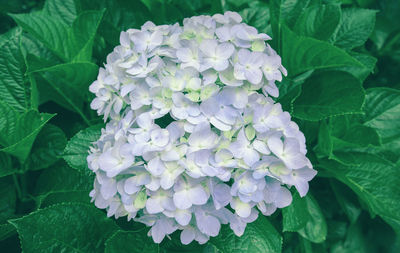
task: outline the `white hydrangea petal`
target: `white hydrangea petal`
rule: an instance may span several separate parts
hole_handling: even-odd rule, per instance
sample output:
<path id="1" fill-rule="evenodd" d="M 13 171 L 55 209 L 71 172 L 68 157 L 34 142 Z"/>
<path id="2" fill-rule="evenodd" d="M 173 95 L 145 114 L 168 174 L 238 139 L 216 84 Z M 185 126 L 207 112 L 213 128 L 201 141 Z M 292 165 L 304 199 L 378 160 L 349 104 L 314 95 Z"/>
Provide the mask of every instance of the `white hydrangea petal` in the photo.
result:
<path id="1" fill-rule="evenodd" d="M 221 225 L 219 221 L 216 217 L 210 215 L 206 215 L 200 212 L 199 212 L 195 214 L 197 226 L 201 232 L 209 236 L 217 236 L 221 227 Z"/>
<path id="2" fill-rule="evenodd" d="M 129 177 L 125 182 L 124 187 L 124 191 L 128 194 L 133 194 L 139 191 L 140 189 L 140 188 L 136 183 L 136 179 L 133 177 Z"/>
<path id="3" fill-rule="evenodd" d="M 254 140 L 252 144 L 253 144 L 254 149 L 261 153 L 261 154 L 266 155 L 267 155 L 271 153 L 266 143 L 260 140 Z"/>
<path id="4" fill-rule="evenodd" d="M 289 205 L 292 201 L 292 196 L 289 190 L 283 187 L 280 187 L 277 194 L 277 197 L 274 203 L 278 208 L 283 208 Z"/>
<path id="5" fill-rule="evenodd" d="M 207 194 L 202 186 L 198 185 L 198 186 L 192 188 L 188 190 L 189 199 L 190 199 L 193 204 L 198 205 L 202 205 L 206 203 L 208 199 L 208 195 Z"/>
<path id="6" fill-rule="evenodd" d="M 195 233 L 194 229 L 190 228 L 186 228 L 181 232 L 180 239 L 182 243 L 182 244 L 187 245 L 191 243 L 195 238 Z"/>
<path id="7" fill-rule="evenodd" d="M 192 217 L 192 213 L 188 210 L 183 210 L 177 209 L 175 213 L 175 218 L 178 223 L 182 226 L 184 226 L 188 225 Z"/>
<path id="8" fill-rule="evenodd" d="M 166 168 L 163 162 L 159 157 L 154 157 L 156 158 L 151 159 L 148 163 L 147 169 L 155 176 L 159 176 L 164 172 Z"/>
<path id="9" fill-rule="evenodd" d="M 183 191 L 175 192 L 173 196 L 173 200 L 176 207 L 180 209 L 187 209 L 191 207 L 192 206 L 191 197 L 188 191 L 184 190 Z"/>
<path id="10" fill-rule="evenodd" d="M 159 213 L 163 211 L 164 210 L 160 204 L 159 200 L 150 198 L 146 201 L 146 210 L 151 214 Z"/>

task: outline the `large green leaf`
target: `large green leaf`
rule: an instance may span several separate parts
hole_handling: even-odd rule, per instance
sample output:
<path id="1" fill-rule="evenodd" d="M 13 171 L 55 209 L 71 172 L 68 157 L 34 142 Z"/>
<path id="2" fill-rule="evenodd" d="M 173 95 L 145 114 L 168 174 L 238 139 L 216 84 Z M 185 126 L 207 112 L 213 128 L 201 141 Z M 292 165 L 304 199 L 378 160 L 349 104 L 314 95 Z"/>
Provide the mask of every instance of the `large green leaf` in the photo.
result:
<path id="1" fill-rule="evenodd" d="M 60 158 L 63 151 L 67 142 L 66 137 L 64 133 L 60 128 L 56 126 L 51 124 L 47 124 L 39 133 L 33 145 L 31 154 L 27 161 L 27 166 L 29 170 L 38 170 L 46 168 L 50 166 L 56 162 Z"/>
<path id="2" fill-rule="evenodd" d="M 374 155 L 363 153 L 357 154 L 359 155 L 353 154 L 355 160 L 356 158 L 359 165 L 351 166 L 344 165 L 331 160 L 322 161 L 322 167 L 331 173 L 335 177 L 351 188 L 367 206 L 372 215 L 378 214 L 386 221 L 393 225 L 394 229 L 399 228 L 392 224 L 396 223 L 399 224 L 400 220 L 400 213 L 397 211 L 400 210 L 400 188 L 397 186 L 400 184 L 400 180 L 397 175 L 399 170 L 399 165 L 395 165 L 381 158 Z"/>
<path id="3" fill-rule="evenodd" d="M 24 162 L 28 156 L 34 141 L 35 141 L 37 135 L 45 124 L 56 114 L 38 113 L 36 110 L 30 110 L 21 114 L 16 113 L 11 107 L 0 101 L 0 143 L 3 147 L 0 151 L 8 153 L 17 157 L 22 162 Z"/>
<path id="4" fill-rule="evenodd" d="M 92 49 L 94 37 L 97 32 L 98 27 L 101 21 L 104 11 L 86 11 L 78 15 L 72 24 L 72 27 L 62 20 L 59 12 L 51 12 L 44 10 L 43 11 L 24 14 L 13 14 L 11 15 L 18 25 L 31 34 L 59 57 L 65 61 L 69 61 L 73 60 L 78 61 L 87 61 L 91 60 Z M 71 18 L 70 14 L 67 18 Z"/>
<path id="5" fill-rule="evenodd" d="M 41 94 L 46 94 L 48 98 L 57 103 L 65 108 L 76 112 L 84 119 L 87 124 L 90 124 L 89 121 L 82 110 L 83 104 L 85 100 L 85 96 L 88 92 L 89 85 L 95 78 L 98 71 L 98 66 L 89 62 L 76 62 L 74 63 L 60 64 L 47 68 L 36 70 L 33 72 L 36 76 L 38 75 L 46 81 L 44 82 L 38 82 L 38 88 Z"/>
<path id="6" fill-rule="evenodd" d="M 366 41 L 372 32 L 374 28 L 376 11 L 372 10 L 363 9 L 357 8 L 352 8 L 350 9 L 343 9 L 342 17 L 342 21 L 337 32 L 333 37 L 334 44 L 342 48 L 347 49 L 351 49 L 355 47 L 363 45 Z"/>
<path id="7" fill-rule="evenodd" d="M 159 245 L 154 243 L 152 239 L 146 235 L 145 231 L 143 230 L 137 232 L 131 231 L 123 231 L 119 230 L 110 237 L 106 242 L 105 253 L 140 253 L 144 252 L 149 253 L 159 253 Z"/>
<path id="8" fill-rule="evenodd" d="M 319 206 L 315 199 L 309 194 L 302 198 L 296 193 L 293 197 L 293 201 L 290 206 L 283 209 L 283 231 L 298 232 L 302 236 L 310 241 L 317 243 L 321 243 L 326 239 L 327 233 L 327 226 L 324 215 L 321 211 Z"/>
<path id="9" fill-rule="evenodd" d="M 283 78 L 282 82 L 277 83 L 277 86 L 279 90 L 279 97 L 275 100 L 281 104 L 283 109 L 291 113 L 293 112 L 293 103 L 301 93 L 302 88 L 301 88 L 304 81 L 312 75 L 313 71 L 313 69 L 302 74 L 295 77 L 296 78 L 287 77 L 283 77 Z"/>
<path id="10" fill-rule="evenodd" d="M 327 232 L 327 225 L 323 214 L 318 204 L 314 198 L 309 194 L 304 197 L 305 204 L 310 217 L 305 226 L 298 231 L 299 234 L 310 241 L 316 243 L 320 243 L 326 240 Z"/>
<path id="11" fill-rule="evenodd" d="M 43 12 L 48 15 L 58 17 L 60 21 L 61 21 L 67 25 L 71 25 L 75 19 L 77 15 L 77 7 L 74 0 L 47 0 L 43 8 Z"/>
<path id="12" fill-rule="evenodd" d="M 360 62 L 363 66 L 353 66 L 343 67 L 337 68 L 337 70 L 344 71 L 348 72 L 359 79 L 362 83 L 374 70 L 377 60 L 375 57 L 365 54 L 350 51 L 349 54 L 354 58 Z"/>
<path id="13" fill-rule="evenodd" d="M 59 57 L 64 60 L 68 60 L 65 54 L 66 46 L 65 48 L 64 44 L 66 40 L 66 36 L 68 33 L 68 26 L 64 23 L 56 18 L 44 13 L 40 12 L 32 12 L 34 13 L 20 14 L 10 14 L 17 24 L 23 28 L 26 31 L 33 35 L 37 39 L 43 43 L 48 48 L 52 51 Z"/>
<path id="14" fill-rule="evenodd" d="M 65 162 L 58 162 L 58 163 L 43 171 L 43 172 L 39 177 L 36 184 L 35 195 L 39 196 L 44 195 L 55 192 L 83 191 L 89 192 L 93 187 L 94 174 L 82 173 L 69 167 Z"/>
<path id="15" fill-rule="evenodd" d="M 400 91 L 398 90 L 386 88 L 374 88 L 367 90 L 365 106 L 365 120 L 364 124 L 377 130 L 378 133 L 381 137 L 383 142 L 389 142 L 395 138 L 400 138 Z"/>
<path id="16" fill-rule="evenodd" d="M 64 151 L 63 157 L 65 160 L 71 167 L 81 171 L 88 170 L 87 160 L 86 160 L 91 143 L 97 141 L 100 136 L 101 132 L 101 125 L 96 125 L 83 130 L 79 132 L 74 136 L 71 139 L 68 143 Z"/>
<path id="17" fill-rule="evenodd" d="M 282 248 L 282 238 L 280 234 L 275 230 L 274 226 L 270 223 L 266 217 L 260 216 L 257 220 L 252 223 L 247 224 L 246 229 L 244 233 L 241 237 L 236 236 L 228 226 L 222 226 L 221 230 L 218 236 L 214 238 L 211 238 L 211 243 L 222 253 L 235 253 L 250 252 L 254 253 L 277 252 L 281 252 Z"/>
<path id="18" fill-rule="evenodd" d="M 348 114 L 349 115 L 344 115 L 333 117 L 329 119 L 329 124 L 323 122 L 320 127 L 318 137 L 318 145 L 313 149 L 316 153 L 317 157 L 328 157 L 346 165 L 350 164 L 357 165 L 358 160 L 353 158 L 355 154 L 356 156 L 361 152 L 374 153 L 373 149 L 380 149 L 381 143 L 381 139 L 375 129 L 366 126 L 362 124 L 362 115 Z"/>
<path id="19" fill-rule="evenodd" d="M 71 168 L 63 162 L 59 162 L 44 171 L 39 177 L 36 184 L 35 193 L 34 193 L 38 198 L 39 203 L 41 207 L 48 206 L 52 204 L 64 202 L 77 202 L 90 203 L 89 193 L 93 187 L 94 178 L 94 174 L 89 173 L 83 173 Z"/>
<path id="20" fill-rule="evenodd" d="M 0 241 L 2 241 L 16 233 L 16 230 L 14 226 L 8 223 L 3 223 L 5 224 L 0 224 Z"/>
<path id="21" fill-rule="evenodd" d="M 90 61 L 92 57 L 92 51 L 94 39 L 104 13 L 104 10 L 100 11 L 86 11 L 80 14 L 74 22 L 71 29 L 68 32 L 68 38 L 67 43 L 68 51 L 66 52 L 68 59 L 75 61 Z"/>
<path id="22" fill-rule="evenodd" d="M 339 204 L 341 205 L 342 209 L 348 218 L 351 223 L 355 223 L 360 215 L 361 213 L 361 208 L 359 207 L 359 203 L 357 198 L 355 194 L 347 187 L 338 182 L 331 179 L 330 184 L 333 191 Z"/>
<path id="23" fill-rule="evenodd" d="M 26 68 L 23 56 L 20 47 L 21 33 L 20 31 L 15 33 L 2 44 L 1 43 L 0 58 L 0 101 L 2 101 L 13 107 L 16 111 L 23 112 L 29 105 L 29 88 L 25 82 L 24 77 L 25 72 Z M 7 35 L 2 35 L 3 37 Z"/>
<path id="24" fill-rule="evenodd" d="M 14 215 L 14 213 L 16 209 L 16 197 L 17 199 L 16 192 L 14 186 L 10 181 L 5 178 L 1 178 L 0 181 L 0 224 L 2 224 L 9 218 Z"/>
<path id="25" fill-rule="evenodd" d="M 22 52 L 26 59 L 27 68 L 27 72 L 32 72 L 32 71 L 48 67 L 62 63 L 61 59 L 58 57 L 41 42 L 33 37 L 30 33 L 23 33 L 21 40 L 21 46 Z"/>
<path id="26" fill-rule="evenodd" d="M 320 125 L 318 133 L 318 142 L 316 146 L 315 145 L 314 150 L 316 153 L 317 157 L 329 157 L 332 155 L 333 147 L 333 142 L 331 134 L 331 130 L 329 126 L 326 122 L 325 120 L 324 120 L 320 122 Z"/>
<path id="27" fill-rule="evenodd" d="M 323 69 L 348 66 L 364 67 L 363 65 L 344 51 L 326 42 L 311 38 L 297 35 L 285 26 L 283 26 L 282 33 L 282 51 L 281 55 L 283 64 L 287 69 L 290 76 L 295 76 L 303 72 L 314 69 Z"/>
<path id="28" fill-rule="evenodd" d="M 301 94 L 294 103 L 294 116 L 302 119 L 311 120 L 318 120 L 333 116 L 356 113 L 361 113 L 361 107 L 364 101 L 365 93 L 359 81 L 354 77 L 346 72 L 330 71 L 326 71 L 314 75 L 305 82 L 302 87 L 303 90 Z"/>
<path id="29" fill-rule="evenodd" d="M 3 177 L 14 173 L 15 171 L 13 168 L 11 160 L 11 157 L 7 154 L 3 152 L 0 152 L 0 177 Z"/>
<path id="30" fill-rule="evenodd" d="M 89 0 L 81 0 L 80 3 L 83 10 L 101 10 L 106 9 L 103 20 L 99 29 L 99 32 L 104 38 L 108 42 L 113 46 L 116 46 L 119 42 L 119 36 L 121 31 L 131 28 L 138 28 L 149 20 L 155 21 L 160 18 L 155 12 L 151 13 L 141 1 L 130 1 L 116 0 L 112 1 L 104 0 L 93 1 Z M 169 4 L 166 6 L 174 6 Z M 162 23 L 166 23 L 164 19 Z M 157 2 L 153 1 L 151 2 L 155 3 Z"/>
<path id="31" fill-rule="evenodd" d="M 27 253 L 48 252 L 79 252 L 92 253 L 104 251 L 104 243 L 108 237 L 116 231 L 118 227 L 112 219 L 106 218 L 105 214 L 93 206 L 79 203 L 64 203 L 62 204 L 54 205 L 44 209 L 41 209 L 19 219 L 15 219 L 10 221 L 17 229 L 19 236 L 21 240 L 22 250 Z"/>
<path id="32" fill-rule="evenodd" d="M 309 213 L 307 209 L 307 206 L 305 198 L 301 198 L 297 192 L 293 195 L 293 200 L 291 204 L 287 207 L 283 209 L 282 208 L 283 224 L 283 231 L 296 232 L 302 228 L 305 227 L 309 219 L 311 218 Z"/>
<path id="33" fill-rule="evenodd" d="M 290 27 L 293 27 L 299 17 L 303 11 L 307 8 L 311 1 L 312 0 L 272 0 L 270 4 L 271 12 L 271 19 L 272 29 L 275 36 L 279 37 L 279 31 L 282 24 L 286 24 Z"/>
<path id="34" fill-rule="evenodd" d="M 365 134 L 358 133 L 360 139 L 357 143 L 361 141 L 369 141 L 371 142 L 378 137 L 381 145 L 371 145 L 361 148 L 357 148 L 355 151 L 375 154 L 379 156 L 395 163 L 399 160 L 398 150 L 400 150 L 400 133 L 398 127 L 398 117 L 400 94 L 398 90 L 386 88 L 373 88 L 367 90 L 366 100 L 363 108 L 365 115 L 356 120 L 357 124 L 364 124 L 364 128 L 369 130 L 370 133 L 364 132 Z M 345 124 L 336 124 L 334 120 L 335 125 L 332 126 L 332 129 L 338 129 L 336 136 L 343 135 L 343 132 L 352 131 L 350 126 L 342 129 L 340 126 Z M 344 144 L 349 145 L 348 141 Z"/>
<path id="35" fill-rule="evenodd" d="M 339 5 L 333 4 L 329 4 L 327 5 L 315 5 L 311 6 L 304 10 L 298 19 L 293 29 L 296 33 L 303 36 L 312 37 L 321 40 L 328 40 L 336 30 L 340 22 L 341 18 L 341 10 Z"/>

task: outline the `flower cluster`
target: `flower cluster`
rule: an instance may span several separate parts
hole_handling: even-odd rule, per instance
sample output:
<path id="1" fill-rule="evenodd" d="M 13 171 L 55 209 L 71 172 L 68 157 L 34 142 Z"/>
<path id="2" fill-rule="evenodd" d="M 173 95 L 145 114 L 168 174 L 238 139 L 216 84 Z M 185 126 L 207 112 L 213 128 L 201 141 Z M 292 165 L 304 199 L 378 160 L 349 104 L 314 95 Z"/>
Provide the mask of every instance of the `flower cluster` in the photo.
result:
<path id="1" fill-rule="evenodd" d="M 124 216 L 152 227 L 149 232 L 157 244 L 176 230 L 181 230 L 181 240 L 184 245 L 194 240 L 200 243 L 206 243 L 211 236 L 217 236 L 222 224 L 228 224 L 237 236 L 243 235 L 247 223 L 254 221 L 260 212 L 265 215 L 271 215 L 275 210 L 290 205 L 292 197 L 288 187 L 294 186 L 302 197 L 308 192 L 308 183 L 316 173 L 306 155 L 305 137 L 291 118 L 271 97 L 277 97 L 279 93 L 274 81 L 280 81 L 286 73 L 279 56 L 266 42 L 270 37 L 245 24 L 237 13 L 227 11 L 224 15 L 200 16 L 185 19 L 182 27 L 178 24 L 157 26 L 150 22 L 145 23 L 140 29 L 131 29 L 121 33 L 120 43 L 108 57 L 104 68 L 100 69 L 98 78 L 89 88 L 97 96 L 90 105 L 108 122 L 100 138 L 91 149 L 87 159 L 90 169 L 97 175 L 91 196 L 96 206 L 107 210 L 108 216 Z"/>

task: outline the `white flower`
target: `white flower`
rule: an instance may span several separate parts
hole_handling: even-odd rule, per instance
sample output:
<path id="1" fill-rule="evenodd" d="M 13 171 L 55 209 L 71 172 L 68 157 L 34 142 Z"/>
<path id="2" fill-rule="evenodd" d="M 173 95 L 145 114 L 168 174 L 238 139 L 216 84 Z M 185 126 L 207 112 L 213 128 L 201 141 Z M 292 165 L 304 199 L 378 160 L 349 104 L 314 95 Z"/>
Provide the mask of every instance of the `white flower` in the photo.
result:
<path id="1" fill-rule="evenodd" d="M 261 67 L 263 63 L 263 57 L 264 55 L 260 52 L 252 52 L 246 49 L 241 49 L 238 53 L 238 62 L 234 66 L 234 76 L 239 80 L 247 80 L 253 84 L 257 84 L 261 82 L 262 78 L 262 74 Z"/>
<path id="2" fill-rule="evenodd" d="M 161 31 L 156 31 L 152 33 L 148 31 L 142 31 L 134 33 L 131 37 L 131 38 L 134 44 L 134 48 L 140 53 L 145 51 L 146 50 L 150 51 L 157 47 L 158 46 L 160 46 L 163 40 L 163 36 Z"/>
<path id="3" fill-rule="evenodd" d="M 113 146 L 115 147 L 110 148 L 99 156 L 98 162 L 100 169 L 106 172 L 108 177 L 114 177 L 120 172 L 132 166 L 135 160 L 134 155 L 130 152 L 129 145 L 126 144 L 122 138 Z"/>
<path id="4" fill-rule="evenodd" d="M 255 150 L 250 141 L 246 136 L 244 132 L 244 129 L 240 129 L 239 133 L 235 142 L 232 142 L 230 146 L 229 145 L 229 150 L 233 153 L 234 157 L 239 159 L 243 159 L 246 165 L 250 167 L 256 162 L 260 159 L 260 154 Z"/>
<path id="5" fill-rule="evenodd" d="M 230 58 L 234 51 L 234 47 L 232 44 L 228 43 L 224 43 L 218 44 L 219 43 L 215 40 L 203 40 L 201 44 L 200 45 L 200 49 L 204 55 L 204 63 L 202 63 L 206 66 L 203 68 L 207 69 L 211 67 L 215 69 L 217 71 L 222 71 L 226 69 L 229 65 L 228 59 Z"/>
<path id="6" fill-rule="evenodd" d="M 183 178 L 179 178 L 173 187 L 175 192 L 173 196 L 173 200 L 177 208 L 182 209 L 187 209 L 194 205 L 202 205 L 206 203 L 209 197 L 205 190 L 201 184 L 197 184 L 193 181 L 188 180 Z"/>
<path id="7" fill-rule="evenodd" d="M 294 170 L 292 170 L 291 173 L 282 176 L 282 181 L 287 184 L 292 185 L 294 185 L 298 191 L 301 197 L 305 196 L 308 191 L 309 187 L 308 181 L 310 181 L 317 173 L 318 172 L 314 170 L 307 167 L 305 167 L 300 169 Z"/>
<path id="8" fill-rule="evenodd" d="M 307 165 L 308 160 L 300 151 L 300 146 L 296 138 L 287 138 L 283 141 L 277 136 L 273 136 L 268 139 L 268 145 L 270 149 L 276 156 L 282 160 L 289 169 L 298 169 L 303 167 Z"/>
<path id="9" fill-rule="evenodd" d="M 279 90 L 274 83 L 287 74 L 279 56 L 266 42 L 270 37 L 243 23 L 240 14 L 233 12 L 211 16 L 199 16 L 183 19 L 183 26 L 176 24 L 158 26 L 149 21 L 139 29 L 130 29 L 120 34 L 120 43 L 107 57 L 106 63 L 89 89 L 96 96 L 91 103 L 91 108 L 108 121 L 99 138 L 90 149 L 87 159 L 89 169 L 95 173 L 94 189 L 89 193 L 95 206 L 106 210 L 108 216 L 123 216 L 151 227 L 149 234 L 157 244 L 176 230 L 181 231 L 180 237 L 183 244 L 188 244 L 194 240 L 201 244 L 218 235 L 223 224 L 228 224 L 238 237 L 244 233 L 247 224 L 254 221 L 260 213 L 270 216 L 278 208 L 286 207 L 292 202 L 292 196 L 288 188 L 294 186 L 302 197 L 307 193 L 310 181 L 316 173 L 306 155 L 305 137 L 288 112 L 284 112 L 281 105 L 270 98 L 279 96 Z"/>

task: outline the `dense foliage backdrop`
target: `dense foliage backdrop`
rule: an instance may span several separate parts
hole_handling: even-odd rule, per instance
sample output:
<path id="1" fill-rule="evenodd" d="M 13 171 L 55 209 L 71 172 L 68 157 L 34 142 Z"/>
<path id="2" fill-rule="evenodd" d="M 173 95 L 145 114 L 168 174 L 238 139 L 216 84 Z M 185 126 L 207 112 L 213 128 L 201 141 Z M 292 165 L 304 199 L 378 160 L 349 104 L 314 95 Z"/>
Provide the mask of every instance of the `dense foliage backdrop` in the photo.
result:
<path id="1" fill-rule="evenodd" d="M 237 0 L 157 0 L 127 1 L 53 0 L 42 1 L 17 0 L 0 2 L 0 250 L 4 252 L 110 252 L 293 252 L 400 252 L 400 59 L 400 2 L 396 0 L 274 0 L 267 1 Z M 159 24 L 181 22 L 183 18 L 195 15 L 221 13 L 227 10 L 238 11 L 245 22 L 272 36 L 272 46 L 278 51 L 289 74 L 279 86 L 280 96 L 277 100 L 294 118 L 307 138 L 308 156 L 319 173 L 310 186 L 310 193 L 304 198 L 295 195 L 292 205 L 268 217 L 260 217 L 255 223 L 249 224 L 244 235 L 238 238 L 228 229 L 223 228 L 220 234 L 205 245 L 191 244 L 183 247 L 174 236 L 160 245 L 154 244 L 146 235 L 148 228 L 122 218 L 114 220 L 91 204 L 88 194 L 92 187 L 93 177 L 87 168 L 86 157 L 89 144 L 98 138 L 103 122 L 88 106 L 93 97 L 88 91 L 107 55 L 118 43 L 120 31 L 140 27 L 147 19 Z"/>

